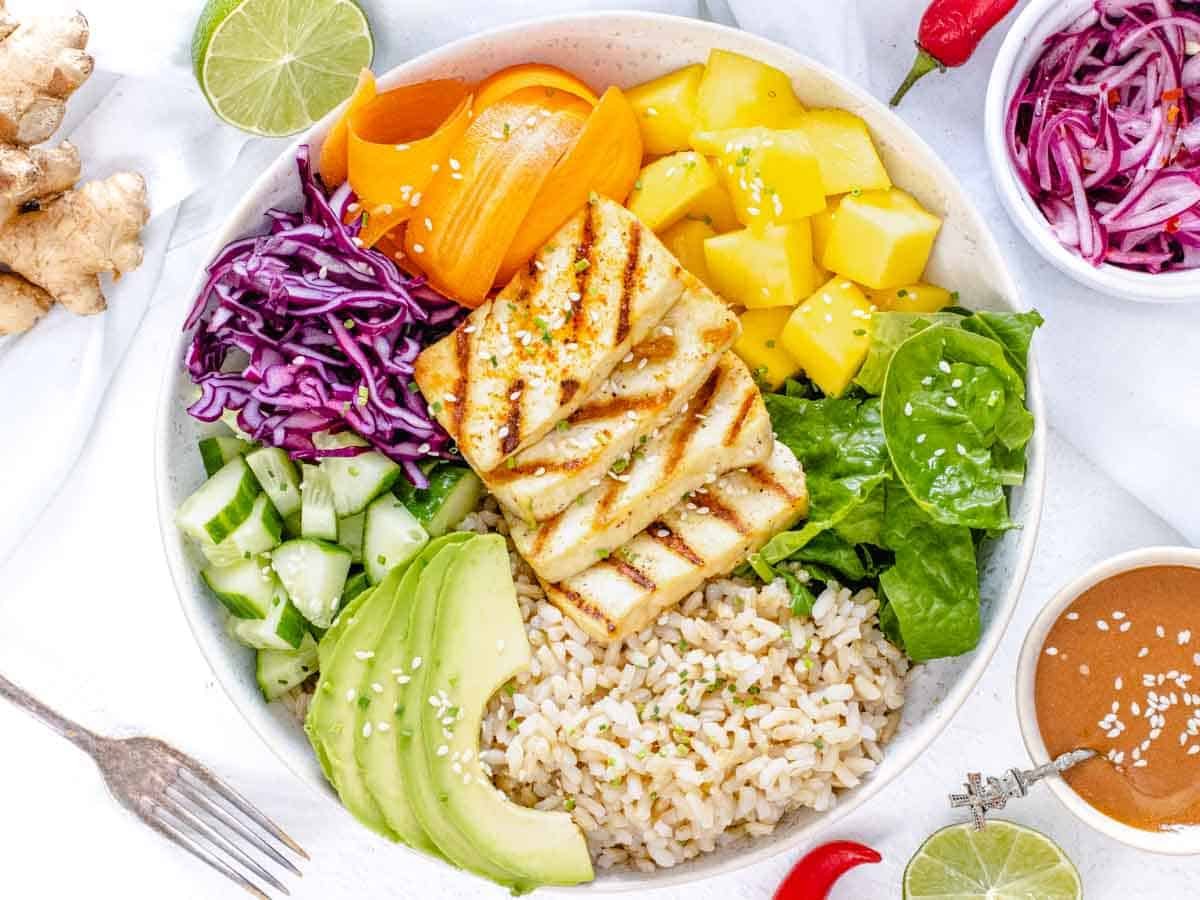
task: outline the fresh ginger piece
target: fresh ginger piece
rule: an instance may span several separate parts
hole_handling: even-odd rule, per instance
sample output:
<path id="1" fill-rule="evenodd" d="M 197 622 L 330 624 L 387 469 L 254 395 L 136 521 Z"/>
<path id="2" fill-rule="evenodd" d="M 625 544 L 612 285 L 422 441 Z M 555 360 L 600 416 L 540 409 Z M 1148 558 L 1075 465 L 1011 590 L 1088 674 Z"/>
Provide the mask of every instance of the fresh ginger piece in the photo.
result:
<path id="1" fill-rule="evenodd" d="M 861 367 L 869 348 L 872 308 L 859 286 L 836 276 L 826 283 L 794 310 L 783 329 L 780 344 L 798 363 L 813 382 L 829 397 L 836 397 L 844 392 Z"/>
<path id="2" fill-rule="evenodd" d="M 56 147 L 26 148 L 0 145 L 0 225 L 19 212 L 22 206 L 46 197 L 62 193 L 74 185 L 80 175 L 80 160 L 77 150 L 69 143 L 65 142 Z"/>
<path id="3" fill-rule="evenodd" d="M 705 66 L 695 63 L 629 89 L 626 95 L 636 114 L 646 154 L 657 156 L 689 149 L 689 136 L 696 126 L 697 93 Z"/>
<path id="4" fill-rule="evenodd" d="M 53 299 L 44 291 L 17 275 L 4 273 L 0 273 L 0 336 L 19 334 L 29 330 L 43 316 L 47 313 L 53 304 Z"/>
<path id="5" fill-rule="evenodd" d="M 6 12 L 4 0 L 0 0 L 0 144 L 34 145 L 49 139 L 62 123 L 67 99 L 90 76 L 94 64 L 92 58 L 84 52 L 88 38 L 88 24 L 82 15 L 34 17 L 21 21 Z"/>
<path id="6" fill-rule="evenodd" d="M 139 232 L 149 218 L 145 180 L 135 173 L 118 173 L 104 180 L 91 182 L 46 204 L 41 210 L 22 214 L 0 227 L 0 263 L 39 287 L 72 312 L 83 315 L 98 313 L 107 308 L 98 276 L 104 272 L 118 276 L 139 266 L 143 253 Z"/>

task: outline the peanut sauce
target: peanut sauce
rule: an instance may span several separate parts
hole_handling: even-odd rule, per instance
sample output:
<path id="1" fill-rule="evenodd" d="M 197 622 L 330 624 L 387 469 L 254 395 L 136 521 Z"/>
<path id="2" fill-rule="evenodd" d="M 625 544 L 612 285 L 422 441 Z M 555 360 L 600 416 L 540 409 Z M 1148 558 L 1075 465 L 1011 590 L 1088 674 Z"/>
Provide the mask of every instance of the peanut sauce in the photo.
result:
<path id="1" fill-rule="evenodd" d="M 1121 573 L 1091 587 L 1076 599 L 1055 622 L 1042 647 L 1036 676 L 1035 699 L 1039 728 L 1051 757 L 1076 748 L 1090 748 L 1100 754 L 1065 773 L 1065 780 L 1085 801 L 1110 817 L 1137 828 L 1154 831 L 1200 826 L 1200 569 L 1183 566 L 1152 566 Z"/>

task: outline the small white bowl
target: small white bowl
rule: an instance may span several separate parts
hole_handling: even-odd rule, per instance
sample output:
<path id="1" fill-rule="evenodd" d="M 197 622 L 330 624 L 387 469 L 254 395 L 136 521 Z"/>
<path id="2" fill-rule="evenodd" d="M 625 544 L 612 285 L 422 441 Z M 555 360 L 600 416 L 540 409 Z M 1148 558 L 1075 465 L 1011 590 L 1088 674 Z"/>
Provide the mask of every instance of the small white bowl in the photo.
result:
<path id="1" fill-rule="evenodd" d="M 1045 218 L 1021 182 L 1010 159 L 1005 134 L 1007 111 L 1017 85 L 1037 60 L 1046 39 L 1076 19 L 1092 6 L 1093 0 L 1030 0 L 1009 30 L 992 69 L 985 106 L 985 140 L 994 182 L 1006 209 L 1015 226 L 1047 261 L 1074 280 L 1101 293 L 1139 302 L 1183 302 L 1200 300 L 1200 270 L 1171 272 L 1156 274 L 1138 272 L 1107 264 L 1093 266 L 1057 240 Z"/>
<path id="2" fill-rule="evenodd" d="M 1051 758 L 1043 740 L 1037 719 L 1035 701 L 1036 672 L 1043 645 L 1052 627 L 1066 608 L 1083 593 L 1098 583 L 1123 572 L 1142 568 L 1164 566 L 1183 566 L 1200 569 L 1200 549 L 1168 546 L 1133 550 L 1101 562 L 1063 588 L 1044 607 L 1028 632 L 1020 655 L 1017 672 L 1017 700 L 1019 724 L 1026 747 L 1036 766 L 1047 763 Z M 1061 778 L 1051 778 L 1046 782 L 1054 795 L 1076 818 L 1096 831 L 1124 844 L 1146 851 L 1169 855 L 1200 855 L 1200 826 L 1173 832 L 1156 832 L 1135 828 L 1113 819 L 1089 804 Z"/>

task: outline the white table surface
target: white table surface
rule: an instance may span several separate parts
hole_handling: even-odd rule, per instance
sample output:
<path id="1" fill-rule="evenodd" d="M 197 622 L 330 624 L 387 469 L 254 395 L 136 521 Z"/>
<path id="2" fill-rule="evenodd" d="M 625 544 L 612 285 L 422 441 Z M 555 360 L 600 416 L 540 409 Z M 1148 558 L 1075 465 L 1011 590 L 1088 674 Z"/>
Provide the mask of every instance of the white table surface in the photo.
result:
<path id="1" fill-rule="evenodd" d="M 152 426 L 164 349 L 179 323 L 186 298 L 161 290 L 104 402 L 96 429 L 66 488 L 0 575 L 0 669 L 70 716 L 110 733 L 152 732 L 204 760 L 279 820 L 314 856 L 292 894 L 300 898 L 402 898 L 503 897 L 503 892 L 386 844 L 327 803 L 320 803 L 276 761 L 229 704 L 191 640 L 162 559 L 154 509 Z M 947 157 L 987 212 L 995 215 L 1001 240 L 1034 301 L 1052 322 L 1038 343 L 1052 347 L 1046 382 L 1054 432 L 1050 449 L 1047 503 L 1035 562 L 1009 636 L 971 700 L 921 761 L 831 835 L 866 841 L 882 851 L 885 863 L 853 872 L 833 893 L 841 900 L 898 897 L 902 867 L 928 833 L 955 820 L 944 802 L 968 768 L 996 773 L 1027 760 L 1017 731 L 1013 694 L 1015 663 L 1024 629 L 1053 590 L 1093 562 L 1123 550 L 1155 543 L 1184 543 L 1185 539 L 1074 449 L 1063 436 L 1087 431 L 1075 407 L 1064 401 L 1078 377 L 1062 348 L 1104 330 L 1135 322 L 1137 312 L 1097 297 L 1087 309 L 1077 297 L 1059 297 L 1063 284 L 1032 256 L 1003 220 L 982 163 L 980 71 L 973 73 L 970 92 L 932 81 L 921 89 L 935 95 L 914 104 L 907 118 Z M 235 898 L 242 894 L 140 825 L 112 803 L 88 760 L 34 721 L 5 705 L 0 710 L 0 898 Z M 1052 834 L 1079 865 L 1088 898 L 1173 900 L 1198 894 L 1200 859 L 1166 859 L 1125 849 L 1078 826 L 1045 790 L 1036 792 L 1007 815 Z M 792 860 L 782 857 L 759 867 L 681 890 L 644 895 L 654 900 L 677 896 L 706 900 L 768 897 Z M 187 237 L 203 242 L 204 226 L 175 240 L 162 284 L 185 283 L 196 254 Z M 884 44 L 896 65 L 874 67 L 870 79 L 878 94 L 907 61 L 908 28 Z M 975 63 L 984 72 L 996 48 L 992 38 Z M 184 208 L 179 218 L 205 220 L 205 211 Z M 1150 472 L 1148 478 L 1196 477 L 1188 473 Z M 1180 313 L 1178 326 L 1195 327 L 1197 316 Z M 1179 412 L 1196 424 L 1196 407 Z M 1099 344 L 1081 344 L 1084 357 Z M 1098 361 L 1079 360 L 1079 371 Z"/>

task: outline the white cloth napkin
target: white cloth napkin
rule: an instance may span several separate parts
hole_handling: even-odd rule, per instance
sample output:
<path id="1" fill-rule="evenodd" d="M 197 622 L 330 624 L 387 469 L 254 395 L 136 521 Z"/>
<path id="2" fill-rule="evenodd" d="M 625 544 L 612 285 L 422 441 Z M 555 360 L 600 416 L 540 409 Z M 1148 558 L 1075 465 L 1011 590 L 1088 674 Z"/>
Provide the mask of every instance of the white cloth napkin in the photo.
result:
<path id="1" fill-rule="evenodd" d="M 88 177 L 133 167 L 149 179 L 154 216 L 146 232 L 145 267 L 108 291 L 111 308 L 106 316 L 77 320 L 59 309 L 27 336 L 0 342 L 0 509 L 0 563 L 13 552 L 53 493 L 66 486 L 109 382 L 151 301 L 187 305 L 186 292 L 212 233 L 234 201 L 284 142 L 248 138 L 214 119 L 192 80 L 188 46 L 200 0 L 158 0 L 153 4 L 111 0 L 11 0 L 9 7 L 44 12 L 86 6 L 99 71 L 73 102 L 63 133 L 82 147 Z M 945 76 L 931 76 L 908 96 L 900 113 L 948 160 L 992 222 L 1030 303 L 1049 321 L 1037 344 L 1053 426 L 1122 485 L 1194 542 L 1200 542 L 1200 407 L 1200 306 L 1136 306 L 1090 294 L 1043 264 L 1009 223 L 991 185 L 983 146 L 982 105 L 988 72 L 1003 30 L 1001 25 L 967 67 Z M 573 10 L 629 8 L 711 17 L 789 44 L 887 97 L 912 62 L 912 36 L 926 0 L 796 0 L 650 0 L 632 4 L 594 0 L 364 0 L 377 42 L 375 68 L 381 71 L 448 40 L 510 21 Z M 150 440 L 150 424 L 130 441 Z M 117 477 L 150 477 L 146 472 L 129 472 Z"/>

